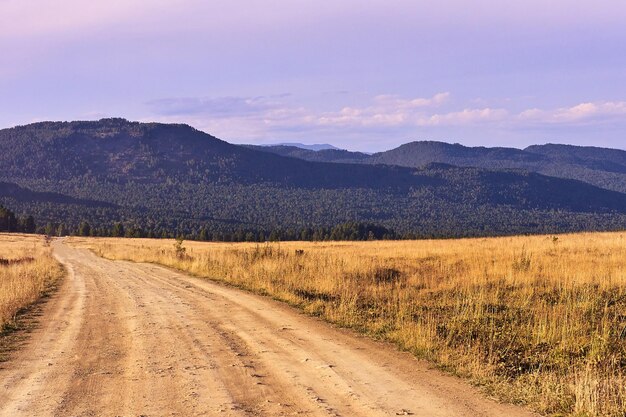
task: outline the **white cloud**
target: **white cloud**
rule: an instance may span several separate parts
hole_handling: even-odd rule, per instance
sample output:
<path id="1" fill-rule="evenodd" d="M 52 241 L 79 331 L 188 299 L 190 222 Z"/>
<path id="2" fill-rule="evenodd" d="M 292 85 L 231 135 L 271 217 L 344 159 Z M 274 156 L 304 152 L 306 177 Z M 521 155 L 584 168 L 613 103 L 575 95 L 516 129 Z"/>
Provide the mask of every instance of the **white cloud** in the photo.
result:
<path id="1" fill-rule="evenodd" d="M 447 102 L 450 93 L 439 93 L 429 98 L 420 98 L 404 99 L 397 96 L 386 95 L 373 97 L 370 105 L 363 107 L 344 107 L 339 110 L 318 112 L 299 106 L 291 106 L 279 97 L 229 97 L 207 98 L 170 98 L 151 101 L 147 104 L 155 114 L 165 117 L 174 116 L 202 116 L 213 119 L 227 119 L 240 123 L 255 123 L 264 126 L 338 126 L 348 127 L 352 126 L 371 127 L 410 125 L 419 124 L 427 114 L 428 109 L 436 108 Z"/>
<path id="2" fill-rule="evenodd" d="M 377 104 L 383 107 L 399 109 L 410 109 L 439 106 L 445 103 L 450 99 L 450 92 L 441 92 L 429 98 L 422 98 L 404 99 L 396 95 L 380 95 L 375 97 L 374 100 Z"/>
<path id="3" fill-rule="evenodd" d="M 555 125 L 555 124 L 564 125 L 595 124 L 604 123 L 622 119 L 626 116 L 626 102 L 620 101 L 605 101 L 603 102 L 586 102 L 568 107 L 564 107 L 551 110 L 544 110 L 536 108 L 526 110 L 521 112 L 516 118 L 519 123 L 525 123 Z"/>
<path id="4" fill-rule="evenodd" d="M 456 126 L 469 125 L 479 123 L 484 123 L 505 121 L 509 114 L 508 110 L 502 109 L 483 108 L 475 109 L 470 109 L 472 108 L 460 111 L 441 114 L 434 114 L 426 118 L 419 121 L 418 125 L 423 126 Z"/>
<path id="5" fill-rule="evenodd" d="M 366 106 L 346 106 L 337 110 L 316 110 L 300 105 L 294 105 L 293 97 L 236 97 L 165 99 L 149 102 L 150 106 L 159 119 L 166 122 L 183 121 L 215 135 L 230 140 L 261 140 L 279 135 L 299 135 L 303 134 L 328 135 L 366 135 L 370 132 L 408 133 L 436 129 L 444 131 L 451 128 L 474 130 L 494 129 L 513 132 L 530 128 L 539 129 L 557 125 L 564 127 L 584 125 L 597 125 L 610 122 L 626 124 L 626 102 L 614 101 L 580 103 L 572 106 L 549 109 L 530 108 L 516 113 L 503 107 L 471 107 L 454 109 L 448 93 L 439 93 L 427 98 L 403 98 L 392 95 L 381 95 L 370 98 Z M 441 111 L 444 107 L 450 110 Z"/>
<path id="6" fill-rule="evenodd" d="M 323 113 L 317 116 L 317 123 L 321 125 L 357 126 L 366 127 L 370 126 L 377 127 L 386 126 L 388 127 L 419 124 L 419 122 L 430 109 L 439 107 L 446 103 L 450 97 L 450 93 L 446 92 L 442 92 L 427 98 L 420 97 L 408 99 L 402 98 L 396 95 L 380 95 L 373 98 L 371 105 L 363 107 L 344 107 L 339 111 Z"/>
<path id="7" fill-rule="evenodd" d="M 273 109 L 277 104 L 271 98 L 263 97 L 218 97 L 214 98 L 206 97 L 185 97 L 181 98 L 169 98 L 153 100 L 146 103 L 156 114 L 167 116 L 185 115 L 200 114 L 217 118 L 222 118 L 239 117 L 249 115 L 255 115 Z"/>

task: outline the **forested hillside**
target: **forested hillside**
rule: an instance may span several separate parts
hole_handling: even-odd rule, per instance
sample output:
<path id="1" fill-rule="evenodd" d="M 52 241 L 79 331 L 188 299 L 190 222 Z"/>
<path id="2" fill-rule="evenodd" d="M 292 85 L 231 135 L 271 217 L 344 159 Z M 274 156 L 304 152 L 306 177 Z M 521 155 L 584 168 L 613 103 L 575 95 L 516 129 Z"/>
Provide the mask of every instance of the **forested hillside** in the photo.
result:
<path id="1" fill-rule="evenodd" d="M 244 145 L 251 149 L 272 153 L 283 156 L 291 157 L 316 162 L 354 163 L 367 162 L 372 158 L 369 154 L 338 149 L 331 149 L 313 150 L 292 146 L 279 145 L 267 146 Z"/>
<path id="2" fill-rule="evenodd" d="M 475 167 L 495 170 L 514 169 L 540 173 L 561 178 L 576 179 L 610 190 L 626 192 L 626 151 L 602 148 L 552 144 L 531 146 L 525 149 L 498 147 L 469 147 L 457 144 L 429 141 L 419 141 L 405 144 L 388 151 L 371 154 L 338 150 L 317 152 L 293 147 L 275 146 L 253 148 L 281 155 L 312 161 L 373 164 L 381 164 L 417 168 L 432 163 L 443 163 L 463 167 Z"/>
<path id="3" fill-rule="evenodd" d="M 438 142 L 412 142 L 392 150 L 372 155 L 366 162 L 376 164 L 380 163 L 408 167 L 419 167 L 432 162 L 446 163 L 458 166 L 468 166 L 492 169 L 519 169 L 557 177 L 581 180 L 600 187 L 626 193 L 626 151 L 593 147 L 585 147 L 566 145 L 534 145 L 523 150 L 512 148 L 467 147 L 457 144 L 450 144 Z"/>
<path id="4" fill-rule="evenodd" d="M 555 178 L 532 173 L 463 168 L 442 164 L 430 164 L 417 168 L 376 165 L 309 162 L 230 144 L 185 125 L 145 124 L 116 119 L 105 119 L 97 122 L 45 122 L 0 131 L 0 202 L 18 213 L 34 215 L 42 228 L 76 230 L 87 222 L 91 234 L 107 234 L 121 226 L 132 235 L 160 235 L 188 234 L 218 239 L 227 235 L 266 237 L 274 231 L 288 237 L 299 235 L 329 235 L 335 226 L 349 222 L 382 226 L 387 236 L 465 236 L 586 230 L 612 230 L 626 228 L 626 195 L 598 188 L 582 182 Z"/>

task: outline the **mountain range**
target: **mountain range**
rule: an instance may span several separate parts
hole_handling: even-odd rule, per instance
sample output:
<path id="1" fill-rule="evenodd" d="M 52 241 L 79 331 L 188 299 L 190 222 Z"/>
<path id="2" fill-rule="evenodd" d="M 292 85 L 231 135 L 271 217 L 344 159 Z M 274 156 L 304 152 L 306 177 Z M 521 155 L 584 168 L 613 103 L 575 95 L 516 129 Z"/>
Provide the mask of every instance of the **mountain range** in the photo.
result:
<path id="1" fill-rule="evenodd" d="M 421 141 L 408 143 L 388 151 L 371 154 L 339 150 L 314 152 L 293 147 L 279 146 L 265 147 L 257 149 L 281 155 L 313 161 L 372 164 L 383 164 L 410 167 L 421 167 L 430 163 L 444 163 L 461 167 L 476 167 L 494 170 L 513 169 L 535 172 L 550 176 L 580 180 L 603 188 L 626 193 L 626 151 L 614 149 L 553 144 L 536 145 L 521 149 L 501 147 L 469 147 L 457 144 L 429 141 Z"/>
<path id="2" fill-rule="evenodd" d="M 264 146 L 281 146 L 296 147 L 302 149 L 314 151 L 329 150 L 338 150 L 339 148 L 329 144 L 306 144 L 295 142 L 283 142 L 285 143 L 280 143 L 268 145 L 261 145 Z"/>
<path id="3" fill-rule="evenodd" d="M 370 222 L 393 230 L 400 235 L 420 237 L 480 236 L 519 233 L 550 233 L 583 230 L 617 230 L 626 228 L 626 152 L 607 149 L 544 145 L 521 150 L 509 148 L 472 148 L 435 142 L 413 142 L 390 151 L 371 155 L 334 149 L 310 150 L 285 145 L 265 147 L 233 145 L 186 125 L 130 122 L 120 118 L 85 122 L 44 122 L 0 130 L 0 203 L 20 213 L 34 215 L 40 223 L 65 223 L 70 229 L 87 220 L 95 231 L 108 229 L 117 222 L 152 235 L 171 234 L 199 235 L 201 229 L 224 233 L 330 227 L 345 222 Z"/>

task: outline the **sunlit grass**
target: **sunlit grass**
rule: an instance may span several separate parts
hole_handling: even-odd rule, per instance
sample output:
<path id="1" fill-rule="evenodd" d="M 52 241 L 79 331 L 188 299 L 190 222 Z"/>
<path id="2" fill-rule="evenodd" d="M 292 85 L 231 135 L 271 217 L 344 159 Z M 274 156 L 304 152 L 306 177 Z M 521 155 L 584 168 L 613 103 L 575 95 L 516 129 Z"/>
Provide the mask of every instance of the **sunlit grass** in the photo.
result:
<path id="1" fill-rule="evenodd" d="M 63 270 L 59 264 L 52 256 L 51 249 L 41 236 L 9 234 L 0 234 L 0 331 L 10 324 L 20 310 L 36 301 L 44 293 L 62 276 Z"/>
<path id="2" fill-rule="evenodd" d="M 525 404 L 545 414 L 623 416 L 626 410 L 626 235 L 618 233 L 572 235 L 399 242 L 240 244 L 184 242 L 185 252 L 177 254 L 172 240 L 126 240 L 104 239 L 74 240 L 109 258 L 158 263 L 231 284 L 285 301 L 332 322 L 390 341 L 453 372 L 470 378 L 492 394 L 504 400 Z"/>

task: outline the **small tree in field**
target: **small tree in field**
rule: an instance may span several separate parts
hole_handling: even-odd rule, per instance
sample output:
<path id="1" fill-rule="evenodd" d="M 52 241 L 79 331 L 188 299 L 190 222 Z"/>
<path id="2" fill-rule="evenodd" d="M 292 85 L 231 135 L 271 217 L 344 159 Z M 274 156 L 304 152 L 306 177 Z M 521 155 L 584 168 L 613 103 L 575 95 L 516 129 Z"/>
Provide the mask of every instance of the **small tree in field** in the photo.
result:
<path id="1" fill-rule="evenodd" d="M 178 237 L 175 242 L 174 245 L 176 257 L 179 259 L 184 259 L 186 256 L 186 248 L 182 246 L 184 240 L 183 237 Z"/>

